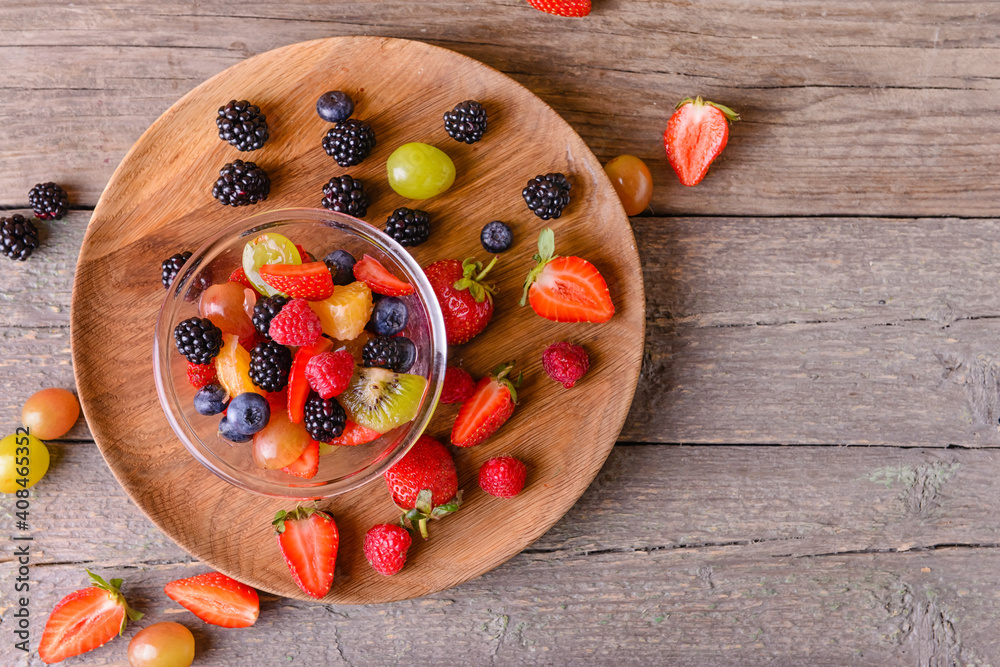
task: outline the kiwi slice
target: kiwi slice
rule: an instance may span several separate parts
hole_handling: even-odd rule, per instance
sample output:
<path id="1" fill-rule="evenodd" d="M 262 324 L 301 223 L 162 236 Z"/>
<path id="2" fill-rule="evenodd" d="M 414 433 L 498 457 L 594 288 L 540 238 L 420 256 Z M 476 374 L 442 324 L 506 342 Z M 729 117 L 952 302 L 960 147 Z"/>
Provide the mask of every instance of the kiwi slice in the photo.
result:
<path id="1" fill-rule="evenodd" d="M 346 390 L 338 397 L 346 412 L 349 419 L 367 428 L 380 433 L 385 433 L 415 418 L 427 381 L 423 376 L 395 372 L 386 369 L 375 367 L 358 367 Z"/>

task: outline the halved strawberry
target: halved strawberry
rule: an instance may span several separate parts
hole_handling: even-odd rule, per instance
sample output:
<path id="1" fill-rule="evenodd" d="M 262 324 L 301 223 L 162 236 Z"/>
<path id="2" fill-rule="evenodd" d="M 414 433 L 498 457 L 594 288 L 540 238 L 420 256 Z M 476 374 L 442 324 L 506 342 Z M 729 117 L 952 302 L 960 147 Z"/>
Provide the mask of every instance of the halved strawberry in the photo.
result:
<path id="1" fill-rule="evenodd" d="M 360 425 L 348 419 L 343 432 L 341 436 L 326 443 L 332 446 L 355 446 L 367 443 L 379 438 L 382 434 Z"/>
<path id="2" fill-rule="evenodd" d="M 537 254 L 533 258 L 538 264 L 528 275 L 520 305 L 524 306 L 529 301 L 534 311 L 544 318 L 559 322 L 582 322 L 601 323 L 610 320 L 615 311 L 606 282 L 597 269 L 585 259 L 572 256 L 564 257 L 554 256 L 554 233 L 549 227 L 540 232 Z"/>
<path id="3" fill-rule="evenodd" d="M 309 361 L 317 354 L 328 351 L 333 348 L 333 342 L 328 338 L 322 336 L 312 345 L 302 347 L 296 352 L 290 372 L 287 387 L 287 404 L 289 420 L 294 423 L 301 423 L 304 415 L 304 406 L 310 391 L 310 386 L 305 371 Z"/>
<path id="4" fill-rule="evenodd" d="M 38 649 L 38 655 L 45 663 L 52 664 L 99 647 L 124 631 L 128 620 L 138 620 L 144 615 L 131 609 L 120 591 L 123 580 L 113 578 L 110 583 L 87 570 L 92 582 L 91 587 L 73 592 L 63 598 L 54 608 L 45 625 Z"/>
<path id="5" fill-rule="evenodd" d="M 713 102 L 703 101 L 699 95 L 696 99 L 686 98 L 678 103 L 664 134 L 664 142 L 668 160 L 683 186 L 695 186 L 704 178 L 711 164 L 727 145 L 729 133 L 729 122 L 740 120 L 739 115 L 728 107 Z"/>
<path id="6" fill-rule="evenodd" d="M 517 401 L 516 387 L 520 385 L 522 378 L 520 374 L 513 380 L 509 377 L 516 362 L 512 361 L 501 365 L 490 375 L 479 381 L 473 394 L 461 407 L 453 427 L 451 437 L 452 444 L 461 447 L 470 447 L 480 444 L 493 434 L 512 414 Z"/>
<path id="7" fill-rule="evenodd" d="M 262 280 L 269 286 L 286 296 L 293 298 L 300 298 L 312 301 L 324 300 L 333 294 L 334 286 L 330 272 L 324 262 L 312 262 L 303 264 L 264 264 L 259 271 Z"/>
<path id="8" fill-rule="evenodd" d="M 209 624 L 229 628 L 239 628 L 252 626 L 259 616 L 259 597 L 256 590 L 216 571 L 188 578 L 172 581 L 165 585 L 164 592 L 168 597 L 187 609 L 200 619 Z"/>
<path id="9" fill-rule="evenodd" d="M 411 294 L 415 291 L 413 285 L 404 282 L 391 273 L 377 260 L 367 254 L 354 265 L 354 275 L 356 279 L 365 283 L 374 292 L 388 296 L 402 296 Z"/>
<path id="10" fill-rule="evenodd" d="M 304 592 L 315 598 L 322 598 L 329 592 L 334 576 L 336 558 L 339 545 L 339 535 L 333 516 L 317 509 L 300 506 L 291 511 L 278 511 L 272 524 L 275 528 L 280 549 L 296 583 Z"/>
<path id="11" fill-rule="evenodd" d="M 283 472 L 306 479 L 311 479 L 317 474 L 319 462 L 319 442 L 312 440 L 298 459 L 289 465 L 282 468 Z"/>

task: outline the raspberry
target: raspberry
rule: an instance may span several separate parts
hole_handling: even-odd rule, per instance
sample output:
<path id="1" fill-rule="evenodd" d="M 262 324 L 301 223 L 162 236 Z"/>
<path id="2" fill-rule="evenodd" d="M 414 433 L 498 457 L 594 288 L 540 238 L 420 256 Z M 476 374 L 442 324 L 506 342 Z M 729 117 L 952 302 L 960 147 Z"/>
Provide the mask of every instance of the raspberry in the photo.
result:
<path id="1" fill-rule="evenodd" d="M 544 370 L 550 378 L 563 384 L 564 388 L 571 388 L 578 380 L 582 378 L 589 368 L 589 358 L 586 351 L 583 347 L 565 342 L 559 342 L 549 346 L 543 353 L 542 361 Z"/>
<path id="2" fill-rule="evenodd" d="M 303 299 L 293 299 L 286 304 L 277 315 L 272 318 L 268 331 L 269 336 L 275 341 L 283 345 L 298 346 L 310 345 L 318 339 L 322 333 L 322 327 L 320 319 L 311 309 L 307 301 Z"/>
<path id="3" fill-rule="evenodd" d="M 305 376 L 310 387 L 324 399 L 328 399 L 339 395 L 346 389 L 355 370 L 354 358 L 351 353 L 345 350 L 335 352 L 326 352 L 316 355 L 310 359 L 305 368 Z"/>
<path id="4" fill-rule="evenodd" d="M 446 404 L 463 403 L 471 397 L 475 389 L 475 382 L 469 373 L 461 368 L 451 366 L 447 368 L 440 399 L 441 403 Z"/>
<path id="5" fill-rule="evenodd" d="M 398 525 L 390 524 L 379 524 L 370 529 L 365 536 L 363 549 L 366 558 L 375 570 L 381 574 L 387 576 L 393 575 L 401 570 L 405 563 L 407 552 L 412 543 L 412 538 L 407 530 Z"/>
<path id="6" fill-rule="evenodd" d="M 519 460 L 510 456 L 499 456 L 486 461 L 480 469 L 479 478 L 480 487 L 488 494 L 501 498 L 511 498 L 519 494 L 525 485 L 527 470 L 525 464 Z"/>
<path id="7" fill-rule="evenodd" d="M 214 363 L 204 364 L 197 364 L 189 362 L 187 370 L 187 377 L 191 385 L 197 389 L 199 389 L 214 382 L 217 376 Z"/>

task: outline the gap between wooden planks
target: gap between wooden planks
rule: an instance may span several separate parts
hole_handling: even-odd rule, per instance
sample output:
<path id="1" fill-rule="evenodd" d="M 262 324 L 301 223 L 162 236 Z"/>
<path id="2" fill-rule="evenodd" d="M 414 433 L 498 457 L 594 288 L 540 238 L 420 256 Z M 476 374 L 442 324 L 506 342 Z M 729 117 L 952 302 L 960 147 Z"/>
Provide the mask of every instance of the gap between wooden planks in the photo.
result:
<path id="1" fill-rule="evenodd" d="M 1000 282 L 1000 220 L 832 218 L 640 218 L 631 219 L 644 265 L 647 294 L 647 336 L 643 375 L 621 440 L 651 442 L 859 444 L 914 446 L 994 446 L 1000 444 L 996 426 L 1000 415 L 1000 293 L 993 287 Z M 0 312 L 0 336 L 12 373 L 0 375 L 0 413 L 13 421 L 31 388 L 45 384 L 72 386 L 67 323 L 73 267 L 88 214 L 76 211 L 63 221 L 44 223 L 49 238 L 30 261 L 6 266 L 2 291 L 9 305 Z M 135 267 L 157 273 L 160 267 Z M 89 437 L 82 425 L 76 436 Z"/>
<path id="2" fill-rule="evenodd" d="M 111 5 L 93 0 L 62 7 L 35 0 L 6 7 L 0 27 L 0 146 L 0 205 L 19 205 L 34 182 L 52 178 L 67 185 L 76 204 L 93 205 L 121 157 L 149 124 L 185 92 L 227 67 L 258 52 L 313 38 L 363 33 L 426 40 L 471 56 L 514 76 L 562 114 L 603 161 L 625 152 L 647 159 L 657 184 L 652 209 L 656 214 L 771 215 L 994 215 L 1000 188 L 989 167 L 1000 159 L 995 113 L 1000 57 L 993 45 L 1000 21 L 989 2 L 922 3 L 845 0 L 835 3 L 725 0 L 648 2 L 605 0 L 585 22 L 572 23 L 538 12 L 520 2 L 501 1 L 426 3 L 416 10 L 410 1 L 335 3 L 260 1 L 249 12 L 227 3 L 162 2 L 154 8 L 123 0 Z M 721 159 L 698 188 L 680 187 L 666 163 L 661 137 L 674 103 L 695 93 L 728 104 L 743 114 Z"/>
<path id="3" fill-rule="evenodd" d="M 415 664 L 435 664 L 460 650 L 470 664 L 571 664 L 587 657 L 627 664 L 654 664 L 666 654 L 674 665 L 726 661 L 744 664 L 846 664 L 946 664 L 997 660 L 992 630 L 999 605 L 991 592 L 999 585 L 995 517 L 1000 500 L 992 451 L 873 448 L 692 447 L 640 446 L 616 448 L 598 478 L 573 509 L 533 546 L 495 571 L 453 589 L 418 600 L 374 606 L 324 606 L 265 596 L 252 643 L 244 635 L 203 625 L 161 595 L 163 583 L 205 571 L 150 524 L 117 485 L 94 446 L 83 443 L 53 443 L 56 466 L 32 495 L 36 554 L 32 603 L 36 609 L 49 609 L 64 592 L 82 586 L 83 567 L 125 578 L 129 602 L 148 615 L 143 624 L 172 619 L 193 627 L 200 647 L 199 665 L 277 664 L 290 655 L 298 665 L 383 664 L 388 656 Z M 120 664 L 132 631 L 90 658 L 89 664 Z M 9 568 L 1 569 L 0 586 L 11 585 Z M 12 516 L 0 517 L 0 530 L 11 529 Z M 10 658 L 14 649 L 4 643 L 0 656 Z"/>

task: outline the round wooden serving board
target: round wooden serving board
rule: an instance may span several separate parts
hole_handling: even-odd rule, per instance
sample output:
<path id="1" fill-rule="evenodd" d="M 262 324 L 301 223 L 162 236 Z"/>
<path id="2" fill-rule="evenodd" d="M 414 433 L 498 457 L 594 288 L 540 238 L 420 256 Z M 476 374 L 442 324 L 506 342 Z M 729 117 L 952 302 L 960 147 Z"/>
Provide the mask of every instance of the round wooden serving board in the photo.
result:
<path id="1" fill-rule="evenodd" d="M 458 513 L 431 524 L 431 540 L 413 545 L 405 568 L 391 579 L 375 573 L 362 555 L 362 538 L 370 526 L 399 518 L 381 481 L 319 504 L 334 514 L 341 534 L 335 581 L 325 602 L 350 604 L 395 601 L 437 592 L 483 574 L 512 557 L 548 530 L 580 497 L 605 461 L 626 418 L 639 375 L 644 339 L 644 299 L 641 269 L 629 223 L 599 162 L 576 133 L 553 110 L 514 80 L 470 58 L 419 42 L 367 37 L 325 39 L 287 46 L 241 62 L 194 89 L 163 114 L 139 139 L 112 177 L 97 206 L 83 242 L 73 292 L 72 349 L 79 394 L 91 430 L 112 471 L 133 500 L 164 533 L 209 566 L 264 591 L 309 600 L 292 581 L 269 525 L 276 511 L 293 503 L 256 496 L 229 486 L 195 462 L 172 432 L 155 395 L 152 366 L 154 322 L 165 293 L 160 281 L 160 261 L 177 251 L 194 250 L 217 230 L 259 210 L 319 205 L 326 180 L 346 172 L 363 180 L 373 199 L 366 220 L 382 228 L 390 211 L 404 205 L 429 211 L 432 221 L 431 239 L 412 253 L 422 266 L 440 258 L 488 257 L 478 241 L 482 225 L 493 219 L 508 221 L 515 233 L 514 247 L 502 255 L 493 276 L 499 287 L 493 321 L 479 337 L 448 354 L 478 378 L 503 361 L 516 359 L 524 374 L 521 401 L 510 421 L 489 441 L 471 450 L 453 449 L 466 502 Z M 605 275 L 618 312 L 604 325 L 553 323 L 518 305 L 539 232 L 547 224 L 555 228 L 557 253 L 584 256 Z M 384 163 L 394 148 L 411 140 L 434 144 L 452 156 L 459 176 L 450 192 L 425 202 L 408 202 L 388 188 Z M 322 150 L 321 139 L 330 126 L 317 116 L 314 102 L 325 90 L 347 90 L 358 103 L 354 116 L 372 123 L 378 146 L 361 165 L 343 170 Z M 209 195 L 220 167 L 238 158 L 255 161 L 270 173 L 273 188 L 267 201 L 250 208 L 223 207 Z M 218 138 L 214 120 L 218 108 L 231 99 L 249 99 L 264 110 L 271 137 L 261 150 L 243 154 Z M 561 219 L 545 223 L 529 212 L 519 192 L 530 178 L 548 172 L 565 172 L 573 182 L 572 201 Z M 529 477 L 524 492 L 512 501 L 492 498 L 477 488 L 480 463 L 499 453 L 512 453 L 528 463 Z M 568 391 L 547 378 L 540 364 L 544 347 L 561 339 L 585 345 L 593 365 L 584 380 Z M 444 133 L 442 114 L 466 98 L 480 100 L 488 109 L 490 126 L 483 140 L 470 146 L 456 142 Z M 441 405 L 427 433 L 447 443 L 457 407 Z"/>

